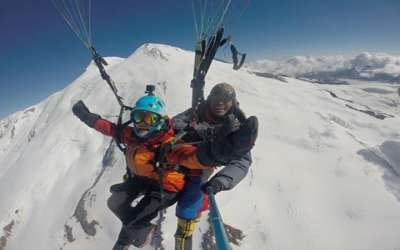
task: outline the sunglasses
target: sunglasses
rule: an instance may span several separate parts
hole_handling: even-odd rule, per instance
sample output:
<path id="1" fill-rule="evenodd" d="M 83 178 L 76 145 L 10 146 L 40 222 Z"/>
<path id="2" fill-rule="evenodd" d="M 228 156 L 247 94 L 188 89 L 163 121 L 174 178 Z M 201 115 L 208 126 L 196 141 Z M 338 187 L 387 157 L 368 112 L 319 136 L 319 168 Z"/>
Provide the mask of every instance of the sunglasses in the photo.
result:
<path id="1" fill-rule="evenodd" d="M 151 126 L 157 123 L 161 120 L 161 116 L 155 113 L 150 112 L 141 110 L 135 110 L 137 111 L 133 111 L 131 115 L 132 121 L 136 124 L 140 124 L 144 123 L 147 125 Z"/>
<path id="2" fill-rule="evenodd" d="M 234 98 L 229 96 L 217 95 L 215 95 L 211 97 L 213 102 L 216 102 L 217 103 L 222 101 L 223 103 L 227 103 L 234 100 Z"/>

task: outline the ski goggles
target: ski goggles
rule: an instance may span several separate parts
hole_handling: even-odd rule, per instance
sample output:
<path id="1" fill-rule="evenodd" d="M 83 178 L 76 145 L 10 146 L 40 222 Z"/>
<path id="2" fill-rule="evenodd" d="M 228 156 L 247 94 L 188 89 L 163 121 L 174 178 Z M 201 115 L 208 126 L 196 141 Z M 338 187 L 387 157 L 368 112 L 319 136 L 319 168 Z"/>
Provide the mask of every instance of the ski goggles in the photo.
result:
<path id="1" fill-rule="evenodd" d="M 161 120 L 161 116 L 155 113 L 150 112 L 142 110 L 136 110 L 132 112 L 131 117 L 132 121 L 136 124 L 145 124 L 151 126 L 157 123 Z"/>

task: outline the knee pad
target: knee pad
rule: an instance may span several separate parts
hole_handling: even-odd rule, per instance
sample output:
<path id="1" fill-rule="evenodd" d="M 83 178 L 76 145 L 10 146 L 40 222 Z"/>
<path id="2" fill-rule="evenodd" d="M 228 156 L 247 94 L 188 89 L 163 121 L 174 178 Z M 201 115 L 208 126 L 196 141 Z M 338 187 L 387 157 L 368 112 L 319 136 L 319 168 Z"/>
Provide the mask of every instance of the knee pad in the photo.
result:
<path id="1" fill-rule="evenodd" d="M 180 218 L 178 218 L 177 226 L 177 230 L 175 236 L 177 238 L 181 238 L 185 239 L 186 238 L 191 237 L 196 228 L 196 226 L 199 220 L 197 219 L 188 220 Z"/>

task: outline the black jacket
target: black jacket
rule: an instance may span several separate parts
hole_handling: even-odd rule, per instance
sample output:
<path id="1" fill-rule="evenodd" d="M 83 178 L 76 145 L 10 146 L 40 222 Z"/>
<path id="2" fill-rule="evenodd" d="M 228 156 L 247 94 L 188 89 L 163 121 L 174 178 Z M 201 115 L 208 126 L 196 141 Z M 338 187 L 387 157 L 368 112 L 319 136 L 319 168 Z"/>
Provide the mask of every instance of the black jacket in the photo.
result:
<path id="1" fill-rule="evenodd" d="M 222 126 L 222 120 L 216 120 L 213 122 L 208 122 L 206 118 L 208 104 L 205 102 L 200 104 L 195 115 L 192 115 L 192 109 L 189 109 L 177 115 L 172 118 L 172 126 L 177 133 L 183 129 L 187 129 L 187 134 L 182 138 L 186 142 L 200 142 L 208 140 L 212 140 Z M 251 154 L 250 152 L 238 159 L 224 159 L 224 168 L 217 172 L 213 178 L 217 178 L 223 185 L 223 190 L 229 190 L 236 186 L 247 174 L 252 161 Z M 232 112 L 239 121 L 243 122 L 246 118 L 242 111 L 238 107 L 234 107 Z M 209 175 L 206 172 L 205 176 L 208 180 Z M 193 123 L 192 116 L 195 119 Z M 187 126 L 191 123 L 190 127 Z"/>

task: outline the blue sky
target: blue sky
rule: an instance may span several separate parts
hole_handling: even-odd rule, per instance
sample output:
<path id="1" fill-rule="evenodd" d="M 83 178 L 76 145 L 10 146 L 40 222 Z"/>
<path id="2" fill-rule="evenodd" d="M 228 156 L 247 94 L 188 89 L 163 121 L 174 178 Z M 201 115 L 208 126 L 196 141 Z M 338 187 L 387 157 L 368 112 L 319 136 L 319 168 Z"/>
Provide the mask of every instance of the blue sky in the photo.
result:
<path id="1" fill-rule="evenodd" d="M 283 58 L 299 55 L 331 55 L 335 54 L 350 55 L 365 51 L 400 54 L 400 0 L 333 0 L 329 1 L 315 0 L 233 0 L 236 5 L 226 23 L 227 33 L 233 35 L 234 41 L 242 50 L 247 52 L 249 60 L 264 58 Z M 90 54 L 68 28 L 54 8 L 50 0 L 2 0 L 0 11 L 0 28 L 1 32 L 0 49 L 0 118 L 34 104 L 64 87 L 82 73 L 90 60 Z M 146 42 L 166 43 L 186 49 L 192 49 L 195 38 L 190 0 L 185 0 L 136 0 L 93 0 L 93 32 L 94 44 L 102 55 L 127 57 L 139 46 Z M 250 2 L 245 12 L 240 16 L 241 8 Z"/>

